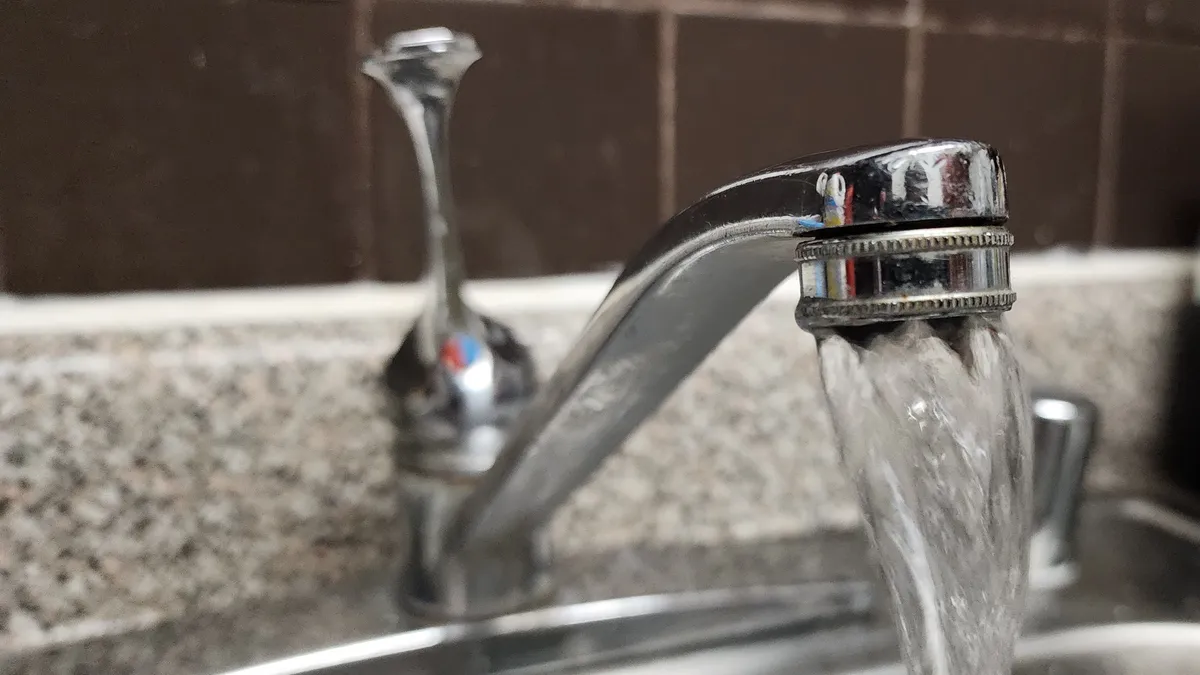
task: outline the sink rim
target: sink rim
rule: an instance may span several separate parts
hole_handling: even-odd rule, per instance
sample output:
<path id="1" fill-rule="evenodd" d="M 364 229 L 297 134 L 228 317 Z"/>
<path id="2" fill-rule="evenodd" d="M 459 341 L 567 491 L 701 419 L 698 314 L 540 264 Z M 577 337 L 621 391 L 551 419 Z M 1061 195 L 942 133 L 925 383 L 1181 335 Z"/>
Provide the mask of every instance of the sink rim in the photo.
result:
<path id="1" fill-rule="evenodd" d="M 1095 657 L 1111 656 L 1136 650 L 1190 647 L 1200 656 L 1200 622 L 1170 621 L 1130 621 L 1103 623 L 1048 630 L 1018 637 L 1013 665 L 1017 666 L 1060 661 L 1086 656 Z M 903 675 L 905 671 L 902 663 L 893 661 L 876 665 L 835 671 L 833 675 Z"/>
<path id="2" fill-rule="evenodd" d="M 1171 648 L 1185 645 L 1193 646 L 1200 655 L 1200 622 L 1166 621 L 1133 621 L 1116 623 L 1098 624 L 1050 631 L 1019 640 L 1017 654 L 1018 660 L 1030 660 L 1043 659 L 1051 656 L 1057 658 L 1087 654 L 1093 655 L 1147 648 Z"/>
<path id="3" fill-rule="evenodd" d="M 481 621 L 461 622 L 423 627 L 306 652 L 220 673 L 220 675 L 304 675 L 353 664 L 362 664 L 462 642 L 542 634 L 567 633 L 574 628 L 611 625 L 638 619 L 681 619 L 691 615 L 724 615 L 744 613 L 749 617 L 741 621 L 723 619 L 716 631 L 695 631 L 668 643 L 649 641 L 654 653 L 682 648 L 682 643 L 720 644 L 720 639 L 752 633 L 768 632 L 799 623 L 828 620 L 861 622 L 875 610 L 876 586 L 868 581 L 820 581 L 780 586 L 756 586 L 630 596 L 540 608 Z M 638 644 L 630 648 L 635 654 Z"/>

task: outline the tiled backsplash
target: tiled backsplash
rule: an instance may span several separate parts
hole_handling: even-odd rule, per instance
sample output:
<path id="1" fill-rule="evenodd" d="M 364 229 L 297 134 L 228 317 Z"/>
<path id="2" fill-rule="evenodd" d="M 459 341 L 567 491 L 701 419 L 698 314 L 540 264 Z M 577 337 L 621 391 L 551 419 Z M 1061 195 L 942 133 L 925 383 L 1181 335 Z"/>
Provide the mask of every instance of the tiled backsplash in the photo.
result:
<path id="1" fill-rule="evenodd" d="M 1200 5 L 1187 0 L 220 0 L 89 2 L 84 0 L 12 0 L 0 8 L 0 59 L 9 66 L 0 78 L 0 173 L 0 245 L 4 290 L 21 294 L 320 283 L 357 279 L 408 280 L 419 274 L 423 249 L 417 185 L 407 131 L 357 65 L 374 44 L 394 31 L 438 23 L 476 34 L 485 57 L 466 77 L 452 125 L 453 166 L 471 274 L 480 277 L 537 275 L 596 269 L 623 259 L 671 211 L 742 172 L 812 151 L 915 135 L 963 135 L 996 144 L 1010 167 L 1013 227 L 1022 248 L 1068 245 L 1162 246 L 1191 244 L 1195 236 L 1200 143 Z"/>

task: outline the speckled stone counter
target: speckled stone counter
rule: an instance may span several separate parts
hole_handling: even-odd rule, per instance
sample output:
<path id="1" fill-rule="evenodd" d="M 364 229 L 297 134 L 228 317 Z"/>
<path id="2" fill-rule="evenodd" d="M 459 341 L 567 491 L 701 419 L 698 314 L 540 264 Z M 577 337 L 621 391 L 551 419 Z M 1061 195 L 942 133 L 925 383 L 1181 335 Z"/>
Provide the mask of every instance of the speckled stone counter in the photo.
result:
<path id="1" fill-rule="evenodd" d="M 0 336 L 0 654 L 248 603 L 295 597 L 387 567 L 400 551 L 388 438 L 377 375 L 407 326 L 406 317 L 389 315 L 367 320 L 187 328 L 139 332 Z M 858 521 L 854 497 L 839 469 L 820 386 L 813 338 L 791 328 L 791 302 L 772 299 L 761 305 L 554 520 L 554 542 L 562 555 L 620 548 L 632 542 L 679 545 L 787 537 L 823 528 L 844 528 Z M 1147 451 L 1157 425 L 1172 318 L 1185 289 L 1181 277 L 1138 282 L 1023 288 L 1009 321 L 1031 384 L 1069 388 L 1095 399 L 1103 414 L 1100 441 L 1089 482 L 1092 488 L 1117 489 L 1152 480 L 1154 458 Z M 533 348 L 543 374 L 553 369 L 586 319 L 587 311 L 501 314 Z"/>

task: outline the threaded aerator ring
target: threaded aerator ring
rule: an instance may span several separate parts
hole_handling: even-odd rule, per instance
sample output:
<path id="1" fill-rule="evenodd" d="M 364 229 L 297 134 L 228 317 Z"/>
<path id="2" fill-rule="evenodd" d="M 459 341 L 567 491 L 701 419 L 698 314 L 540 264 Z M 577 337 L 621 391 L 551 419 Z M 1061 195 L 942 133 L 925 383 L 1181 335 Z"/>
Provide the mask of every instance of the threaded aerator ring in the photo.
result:
<path id="1" fill-rule="evenodd" d="M 848 326 L 907 319 L 942 317 L 1008 311 L 1016 299 L 1009 285 L 1009 252 L 1014 236 L 1001 226 L 965 226 L 858 235 L 835 239 L 806 241 L 797 247 L 801 298 L 796 310 L 796 321 L 804 328 Z"/>
<path id="2" fill-rule="evenodd" d="M 797 263 L 830 258 L 839 258 L 873 256 L 889 254 L 920 253 L 994 247 L 1010 248 L 1016 239 L 1004 228 L 997 227 L 989 228 L 967 228 L 949 228 L 945 230 L 921 230 L 906 232 L 895 232 L 877 235 L 862 235 L 856 238 L 817 240 L 798 247 L 796 257 Z"/>

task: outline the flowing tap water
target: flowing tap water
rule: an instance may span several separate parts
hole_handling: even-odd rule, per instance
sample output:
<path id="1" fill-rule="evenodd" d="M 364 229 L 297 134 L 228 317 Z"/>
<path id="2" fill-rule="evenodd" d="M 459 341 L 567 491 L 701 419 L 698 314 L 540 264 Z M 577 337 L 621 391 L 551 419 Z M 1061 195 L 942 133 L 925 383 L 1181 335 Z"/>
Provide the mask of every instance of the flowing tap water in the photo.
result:
<path id="1" fill-rule="evenodd" d="M 916 321 L 845 331 L 821 339 L 819 347 L 823 380 L 846 469 L 856 484 L 870 535 L 891 596 L 905 664 L 910 675 L 1009 675 L 1021 619 L 1026 585 L 1030 514 L 1030 415 L 1013 348 L 999 317 L 982 316 L 932 321 Z"/>

